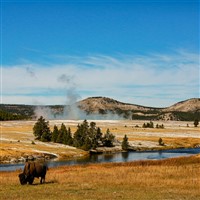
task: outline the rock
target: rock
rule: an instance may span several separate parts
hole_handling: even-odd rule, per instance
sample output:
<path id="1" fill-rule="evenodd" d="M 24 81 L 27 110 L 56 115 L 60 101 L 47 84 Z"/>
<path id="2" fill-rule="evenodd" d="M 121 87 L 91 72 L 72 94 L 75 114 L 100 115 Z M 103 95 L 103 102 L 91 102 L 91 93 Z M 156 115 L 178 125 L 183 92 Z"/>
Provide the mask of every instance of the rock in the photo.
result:
<path id="1" fill-rule="evenodd" d="M 47 160 L 51 159 L 52 158 L 48 155 L 46 155 L 45 158 Z"/>
<path id="2" fill-rule="evenodd" d="M 99 147 L 93 150 L 90 150 L 90 153 L 93 154 L 109 153 L 122 152 L 123 151 L 121 147 L 120 146 L 116 146 L 114 147 Z"/>
<path id="3" fill-rule="evenodd" d="M 33 161 L 35 159 L 31 154 L 30 157 L 29 155 L 27 159 L 31 161 Z"/>
<path id="4" fill-rule="evenodd" d="M 18 159 L 18 162 L 25 162 L 26 160 L 26 158 L 22 157 Z"/>
<path id="5" fill-rule="evenodd" d="M 19 161 L 15 158 L 11 158 L 10 162 L 13 163 L 17 163 Z"/>

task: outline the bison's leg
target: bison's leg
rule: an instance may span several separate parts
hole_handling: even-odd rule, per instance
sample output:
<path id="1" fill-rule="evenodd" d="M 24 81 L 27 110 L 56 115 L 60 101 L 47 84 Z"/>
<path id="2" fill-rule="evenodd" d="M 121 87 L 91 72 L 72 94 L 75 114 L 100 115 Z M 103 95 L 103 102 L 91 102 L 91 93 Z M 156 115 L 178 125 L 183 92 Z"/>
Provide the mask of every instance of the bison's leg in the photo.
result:
<path id="1" fill-rule="evenodd" d="M 45 182 L 45 176 L 41 176 L 40 183 L 41 184 Z"/>
<path id="2" fill-rule="evenodd" d="M 29 184 L 31 185 L 32 184 L 34 180 L 34 176 L 31 176 L 28 180 Z"/>

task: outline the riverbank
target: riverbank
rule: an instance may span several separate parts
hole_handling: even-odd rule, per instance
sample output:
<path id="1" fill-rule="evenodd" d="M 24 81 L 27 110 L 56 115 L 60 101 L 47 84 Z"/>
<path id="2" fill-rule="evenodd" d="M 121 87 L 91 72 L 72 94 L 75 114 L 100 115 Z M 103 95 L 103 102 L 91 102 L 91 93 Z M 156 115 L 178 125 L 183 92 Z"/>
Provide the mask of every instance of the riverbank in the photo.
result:
<path id="1" fill-rule="evenodd" d="M 160 151 L 174 149 L 180 149 L 178 148 L 171 148 L 173 147 L 162 145 L 164 146 L 148 146 L 150 147 L 140 145 L 139 147 L 137 146 L 129 146 L 129 149 L 126 151 L 122 149 L 121 145 L 117 145 L 112 147 L 99 147 L 95 149 L 89 151 L 85 151 L 78 149 L 77 150 L 77 152 L 73 152 L 67 153 L 65 152 L 57 154 L 51 152 L 43 151 L 37 151 L 39 150 L 33 151 L 21 151 L 15 147 L 12 149 L 10 155 L 8 155 L 8 150 L 6 155 L 3 156 L 1 153 L 0 160 L 0 165 L 3 164 L 11 164 L 24 163 L 27 161 L 42 161 L 47 162 L 52 160 L 53 161 L 63 161 L 77 159 L 82 159 L 85 157 L 87 158 L 89 155 L 94 154 L 108 154 L 108 153 L 112 154 L 116 154 L 122 152 L 127 152 L 132 151 L 137 152 Z M 55 147 L 59 148 L 60 144 L 50 143 L 45 143 L 45 145 L 55 145 Z M 61 145 L 62 147 L 77 149 L 72 147 L 65 145 Z M 15 149 L 15 152 L 12 151 Z M 186 148 L 181 148 L 184 149 Z"/>
<path id="2" fill-rule="evenodd" d="M 77 149 L 73 147 L 56 143 L 45 143 L 38 141 L 34 141 L 33 145 L 32 142 L 28 142 L 30 143 L 19 141 L 21 142 L 15 141 L 10 142 L 6 141 L 1 141 L 0 152 L 0 164 L 11 163 L 22 163 L 28 160 L 46 160 L 44 161 L 53 160 L 57 160 L 55 159 L 63 160 L 83 157 L 88 155 L 89 153 L 80 149 Z"/>
<path id="3" fill-rule="evenodd" d="M 21 186 L 18 179 L 18 175 L 21 171 L 7 172 L 0 172 L 0 195 L 3 200 L 13 199 L 42 199 L 44 200 L 49 199 L 60 200 L 65 199 L 72 200 L 93 199 L 102 200 L 106 199 L 111 200 L 123 200 L 139 200 L 143 199 L 148 200 L 173 199 L 198 200 L 200 196 L 199 190 L 200 178 L 200 155 L 196 156 L 184 157 L 153 161 L 140 161 L 124 163 L 92 164 L 81 166 L 65 166 L 54 168 L 50 168 L 47 172 L 45 184 L 40 185 L 38 179 L 34 180 L 34 186 L 29 185 Z"/>

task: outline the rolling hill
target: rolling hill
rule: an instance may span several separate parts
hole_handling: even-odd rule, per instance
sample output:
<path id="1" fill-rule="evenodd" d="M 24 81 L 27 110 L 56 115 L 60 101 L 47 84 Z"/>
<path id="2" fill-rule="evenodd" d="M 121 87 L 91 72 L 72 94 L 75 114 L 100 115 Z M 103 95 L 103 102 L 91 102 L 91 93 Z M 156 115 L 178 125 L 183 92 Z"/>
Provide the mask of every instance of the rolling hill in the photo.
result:
<path id="1" fill-rule="evenodd" d="M 38 114 L 48 113 L 49 118 L 65 119 L 65 113 L 71 113 L 68 111 L 75 109 L 77 116 L 82 116 L 82 118 L 89 118 L 92 116 L 98 118 L 98 116 L 104 117 L 104 115 L 106 119 L 112 119 L 112 116 L 119 116 L 119 119 L 148 120 L 171 120 L 192 121 L 197 118 L 200 119 L 200 98 L 194 98 L 179 102 L 169 107 L 163 108 L 148 107 L 140 105 L 125 103 L 110 98 L 104 97 L 90 97 L 80 101 L 70 106 L 59 105 L 43 106 L 26 105 L 4 104 L 1 105 L 0 114 L 0 120 L 33 119 L 39 117 L 36 111 L 41 110 L 43 111 Z"/>

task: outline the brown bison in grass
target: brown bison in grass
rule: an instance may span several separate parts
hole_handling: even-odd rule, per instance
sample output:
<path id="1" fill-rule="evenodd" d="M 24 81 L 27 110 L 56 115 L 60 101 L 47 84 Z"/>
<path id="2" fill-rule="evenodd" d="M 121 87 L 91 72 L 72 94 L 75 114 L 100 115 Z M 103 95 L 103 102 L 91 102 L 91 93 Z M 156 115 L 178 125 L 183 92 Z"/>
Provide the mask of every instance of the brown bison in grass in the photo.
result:
<path id="1" fill-rule="evenodd" d="M 48 168 L 47 167 L 45 164 L 36 162 L 26 162 L 24 168 L 23 173 L 19 174 L 19 178 L 20 182 L 22 185 L 27 184 L 27 182 L 30 184 L 32 184 L 34 180 L 35 177 L 39 178 L 40 177 L 41 177 L 40 182 L 41 184 L 44 183 L 45 180 L 45 176 Z"/>

